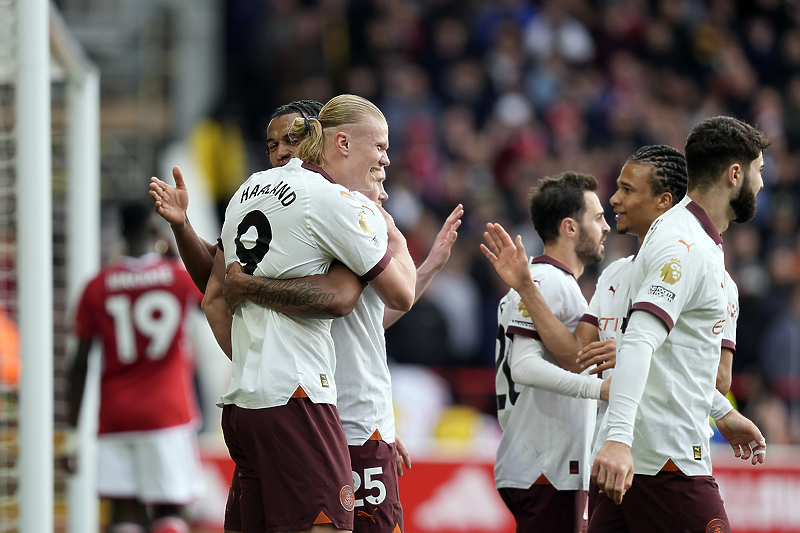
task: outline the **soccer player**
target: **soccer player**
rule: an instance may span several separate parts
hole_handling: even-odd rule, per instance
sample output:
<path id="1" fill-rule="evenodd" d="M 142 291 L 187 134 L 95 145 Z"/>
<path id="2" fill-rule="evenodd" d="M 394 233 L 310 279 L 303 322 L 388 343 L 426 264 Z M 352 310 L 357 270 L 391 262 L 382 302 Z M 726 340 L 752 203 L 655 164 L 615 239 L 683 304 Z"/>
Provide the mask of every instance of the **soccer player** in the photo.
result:
<path id="1" fill-rule="evenodd" d="M 628 295 L 628 310 L 618 351 L 608 410 L 596 442 L 592 478 L 602 492 L 589 524 L 589 532 L 628 531 L 731 531 L 726 512 L 711 472 L 707 418 L 710 412 L 736 455 L 755 464 L 763 462 L 767 446 L 758 428 L 735 410 L 715 388 L 721 338 L 728 313 L 721 235 L 732 221 L 743 223 L 755 216 L 756 194 L 762 186 L 763 151 L 770 143 L 763 133 L 743 122 L 726 116 L 701 121 L 690 133 L 685 146 L 688 176 L 688 196 L 653 223 L 634 261 Z"/>
<path id="2" fill-rule="evenodd" d="M 331 330 L 334 341 L 337 365 L 335 372 L 338 393 L 337 407 L 348 442 L 355 486 L 356 508 L 354 532 L 390 533 L 403 531 L 403 517 L 398 488 L 398 475 L 403 471 L 394 465 L 399 455 L 396 450 L 391 378 L 386 358 L 384 330 L 402 315 L 386 308 L 371 288 L 366 286 L 352 313 L 332 321 Z M 457 234 L 463 209 L 460 204 L 450 215 L 438 235 L 429 256 L 417 271 L 415 300 L 419 298 L 434 276 L 445 264 Z M 281 281 L 246 275 L 238 263 L 230 263 L 225 282 L 226 302 L 233 307 L 246 299 L 262 305 L 271 305 L 275 297 L 265 295 L 263 290 Z M 378 204 L 388 198 L 383 188 L 386 172 L 382 169 L 372 169 L 376 183 L 374 189 L 364 194 Z M 323 286 L 326 282 L 322 276 L 315 276 Z"/>
<path id="3" fill-rule="evenodd" d="M 184 329 L 188 310 L 199 305 L 200 295 L 180 262 L 154 253 L 155 231 L 151 218 L 152 211 L 140 204 L 132 204 L 121 210 L 127 253 L 119 263 L 105 267 L 86 287 L 77 309 L 75 329 L 79 342 L 75 359 L 69 374 L 71 425 L 76 426 L 83 394 L 90 348 L 94 338 L 99 336 L 103 347 L 103 369 L 101 381 L 98 448 L 98 489 L 101 496 L 111 500 L 113 507 L 109 533 L 132 533 L 150 531 L 154 533 L 188 533 L 188 527 L 181 517 L 182 507 L 194 500 L 202 489 L 202 474 L 196 440 L 199 412 L 192 383 L 193 365 Z"/>
<path id="4" fill-rule="evenodd" d="M 558 367 L 540 339 L 540 335 L 518 293 L 512 289 L 500 302 L 498 312 L 497 390 L 498 416 L 503 431 L 495 463 L 495 478 L 498 491 L 515 518 L 518 532 L 540 531 L 573 533 L 585 525 L 583 514 L 589 479 L 589 456 L 595 421 L 596 399 L 607 399 L 609 383 L 590 375 L 573 373 Z M 587 306 L 577 282 L 586 265 L 602 261 L 604 250 L 602 244 L 609 229 L 596 193 L 597 183 L 593 176 L 571 172 L 565 172 L 556 176 L 543 178 L 535 185 L 531 197 L 530 212 L 535 229 L 545 244 L 544 255 L 531 259 L 530 274 L 556 317 L 569 328 L 574 328 Z"/>

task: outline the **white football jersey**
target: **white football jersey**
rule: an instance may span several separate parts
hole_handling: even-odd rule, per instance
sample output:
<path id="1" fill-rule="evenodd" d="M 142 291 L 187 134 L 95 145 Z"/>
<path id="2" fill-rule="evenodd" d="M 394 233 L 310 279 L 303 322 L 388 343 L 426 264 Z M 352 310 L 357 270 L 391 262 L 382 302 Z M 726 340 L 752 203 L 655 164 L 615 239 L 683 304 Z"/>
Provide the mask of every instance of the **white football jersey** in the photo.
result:
<path id="1" fill-rule="evenodd" d="M 536 339 L 544 359 L 554 365 L 552 357 L 545 349 L 518 293 L 512 289 L 500 302 L 498 310 L 498 340 L 496 356 L 496 388 L 499 420 L 503 431 L 495 463 L 495 480 L 498 488 L 528 488 L 543 474 L 557 490 L 587 490 L 591 465 L 588 461 L 595 421 L 596 400 L 575 398 L 512 382 L 510 360 L 514 339 L 519 336 Z M 531 274 L 553 313 L 568 329 L 573 330 L 588 307 L 576 280 L 567 267 L 544 255 L 531 260 Z"/>
<path id="2" fill-rule="evenodd" d="M 332 261 L 337 259 L 367 282 L 378 275 L 392 258 L 387 243 L 387 226 L 376 205 L 365 197 L 336 184 L 320 168 L 292 159 L 287 165 L 254 174 L 240 187 L 228 205 L 222 235 L 226 265 L 238 260 L 248 274 L 283 279 L 326 273 Z M 247 300 L 238 306 L 233 318 L 231 334 L 233 353 L 231 383 L 219 403 L 254 409 L 284 405 L 300 386 L 314 403 L 336 403 L 337 393 L 334 378 L 335 360 L 330 320 L 296 318 Z"/>
<path id="3" fill-rule="evenodd" d="M 631 449 L 637 474 L 655 475 L 670 458 L 686 475 L 711 475 L 708 418 L 714 393 L 728 299 L 726 292 L 722 238 L 702 208 L 687 197 L 653 223 L 633 264 L 628 300 L 630 310 L 645 310 L 659 318 L 670 331 L 665 341 L 655 351 L 652 357 L 643 393 L 633 423 L 633 435 L 628 435 L 619 415 L 620 409 L 611 401 L 592 453 L 597 453 L 607 439 L 632 442 Z M 625 349 L 625 326 L 618 344 L 618 355 Z M 626 361 L 617 358 L 617 373 Z M 617 384 L 612 381 L 612 393 Z"/>
<path id="4" fill-rule="evenodd" d="M 335 345 L 336 361 L 335 378 L 338 390 L 337 408 L 349 445 L 361 446 L 378 430 L 383 440 L 390 443 L 395 441 L 395 425 L 392 398 L 391 379 L 387 362 L 383 322 L 385 306 L 373 288 L 366 286 L 354 310 L 348 315 L 333 321 L 331 331 Z"/>
<path id="5" fill-rule="evenodd" d="M 728 300 L 727 315 L 722 338 L 722 347 L 736 351 L 736 331 L 739 313 L 739 297 L 738 288 L 728 272 L 726 270 L 725 275 L 725 286 Z"/>

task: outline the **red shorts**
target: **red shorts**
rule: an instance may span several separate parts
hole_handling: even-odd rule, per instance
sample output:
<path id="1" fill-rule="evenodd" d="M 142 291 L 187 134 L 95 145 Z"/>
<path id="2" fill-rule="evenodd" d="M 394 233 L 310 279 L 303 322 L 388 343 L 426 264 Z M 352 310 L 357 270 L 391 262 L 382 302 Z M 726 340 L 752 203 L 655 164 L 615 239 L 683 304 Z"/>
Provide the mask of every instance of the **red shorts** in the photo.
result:
<path id="1" fill-rule="evenodd" d="M 314 524 L 331 523 L 338 529 L 352 530 L 353 526 L 354 493 L 352 486 L 352 474 L 346 441 L 335 406 L 328 404 L 315 404 L 307 398 L 296 398 L 283 406 L 261 409 L 245 409 L 232 405 L 223 406 L 222 427 L 225 441 L 236 467 L 240 489 L 239 504 L 239 525 L 231 512 L 226 511 L 225 527 L 240 525 L 243 533 L 278 532 L 309 529 Z"/>
<path id="2" fill-rule="evenodd" d="M 515 518 L 517 533 L 539 532 L 558 533 L 574 533 L 576 525 L 577 513 L 583 514 L 583 508 L 577 510 L 579 491 L 559 491 L 551 485 L 535 484 L 527 489 L 505 488 L 497 489 L 502 499 Z M 580 501 L 586 502 L 581 497 Z"/>
<path id="3" fill-rule="evenodd" d="M 403 514 L 399 496 L 398 479 L 396 467 L 396 445 L 387 443 L 382 440 L 369 440 L 360 446 L 349 446 L 355 490 L 355 510 L 354 533 L 399 533 L 403 531 Z"/>
<path id="4" fill-rule="evenodd" d="M 730 526 L 716 482 L 712 476 L 687 476 L 681 472 L 663 471 L 654 476 L 634 475 L 633 484 L 625 494 L 621 504 L 617 505 L 601 492 L 589 523 L 589 533 L 672 533 L 680 531 L 703 533 L 730 533 Z"/>

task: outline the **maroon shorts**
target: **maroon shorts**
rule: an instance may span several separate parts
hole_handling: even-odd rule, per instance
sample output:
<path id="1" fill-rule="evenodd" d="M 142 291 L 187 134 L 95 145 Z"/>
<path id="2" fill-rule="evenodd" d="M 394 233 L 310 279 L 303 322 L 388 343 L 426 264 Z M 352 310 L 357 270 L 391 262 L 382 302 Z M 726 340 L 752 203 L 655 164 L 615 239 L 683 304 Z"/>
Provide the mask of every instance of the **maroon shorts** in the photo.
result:
<path id="1" fill-rule="evenodd" d="M 589 523 L 589 533 L 664 533 L 685 532 L 708 533 L 730 533 L 730 527 L 717 484 L 712 476 L 687 476 L 681 472 L 663 471 L 654 476 L 635 475 L 632 486 L 625 494 L 621 504 L 617 505 L 602 492 L 599 497 Z"/>
<path id="2" fill-rule="evenodd" d="M 313 524 L 332 523 L 336 528 L 350 530 L 353 526 L 354 495 L 352 485 L 352 474 L 346 441 L 335 406 L 328 404 L 315 404 L 307 398 L 296 398 L 283 406 L 261 409 L 245 409 L 232 405 L 224 405 L 222 416 L 223 435 L 230 454 L 236 465 L 239 487 L 239 517 L 234 517 L 235 509 L 226 511 L 225 529 L 239 525 L 244 533 L 278 532 L 309 529 Z"/>
<path id="3" fill-rule="evenodd" d="M 355 510 L 354 533 L 399 533 L 403 531 L 403 514 L 399 496 L 398 478 L 396 467 L 396 445 L 387 443 L 382 440 L 369 440 L 360 446 L 349 446 L 355 490 Z"/>
<path id="4" fill-rule="evenodd" d="M 558 533 L 574 533 L 577 519 L 577 513 L 583 514 L 583 508 L 577 510 L 579 491 L 559 491 L 549 484 L 545 485 L 534 484 L 527 489 L 505 488 L 498 489 L 501 497 L 515 518 L 517 533 L 539 532 Z"/>

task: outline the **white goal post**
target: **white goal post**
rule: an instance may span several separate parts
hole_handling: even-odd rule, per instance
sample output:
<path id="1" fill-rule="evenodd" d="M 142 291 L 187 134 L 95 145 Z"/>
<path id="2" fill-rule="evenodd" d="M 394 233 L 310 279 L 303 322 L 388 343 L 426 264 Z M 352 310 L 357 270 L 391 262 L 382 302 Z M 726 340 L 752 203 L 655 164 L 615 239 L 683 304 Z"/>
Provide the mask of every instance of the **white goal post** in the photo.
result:
<path id="1" fill-rule="evenodd" d="M 15 117 L 16 251 L 17 301 L 22 367 L 19 389 L 19 487 L 18 494 L 19 516 L 18 530 L 28 533 L 52 533 L 54 501 L 54 406 L 54 344 L 52 158 L 51 82 L 60 78 L 66 86 L 66 111 L 66 290 L 68 301 L 75 302 L 81 287 L 99 268 L 100 187 L 99 176 L 99 73 L 70 34 L 56 7 L 47 0 L 2 0 L 8 13 L 15 16 L 10 42 L 16 49 L 16 63 L 11 66 Z M 94 459 L 81 461 L 81 473 L 71 481 L 68 509 L 70 532 L 97 532 L 98 517 L 93 465 Z M 82 422 L 80 426 L 81 453 L 92 450 L 94 427 Z M 92 405 L 84 405 L 85 413 Z"/>

